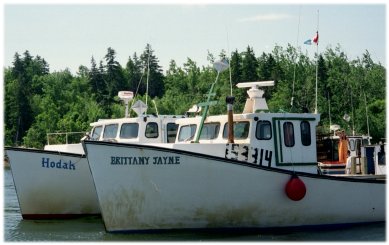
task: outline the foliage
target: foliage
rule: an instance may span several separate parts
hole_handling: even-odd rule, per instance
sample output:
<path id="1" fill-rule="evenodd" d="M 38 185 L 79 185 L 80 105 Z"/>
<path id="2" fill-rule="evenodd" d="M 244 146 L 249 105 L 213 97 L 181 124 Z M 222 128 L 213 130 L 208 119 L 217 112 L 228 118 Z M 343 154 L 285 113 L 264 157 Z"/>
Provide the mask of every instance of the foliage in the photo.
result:
<path id="1" fill-rule="evenodd" d="M 210 114 L 222 114 L 226 113 L 225 97 L 232 92 L 235 97 L 234 112 L 242 112 L 247 95 L 245 90 L 236 87 L 236 83 L 263 80 L 275 80 L 275 87 L 264 88 L 270 111 L 307 112 L 314 112 L 316 105 L 316 63 L 318 71 L 317 81 L 318 91 L 317 108 L 321 116 L 321 125 L 328 129 L 330 124 L 338 124 L 350 134 L 354 129 L 357 134 L 370 134 L 376 142 L 385 137 L 386 124 L 385 81 L 386 69 L 380 64 L 374 63 L 367 49 L 361 58 L 350 60 L 338 45 L 335 49 L 328 48 L 321 54 L 312 59 L 290 45 L 285 48 L 276 45 L 271 53 L 262 53 L 257 58 L 252 47 L 248 46 L 243 52 L 233 51 L 229 57 L 223 49 L 218 56 L 208 53 L 209 65 L 200 67 L 190 57 L 180 68 L 173 59 L 164 75 L 152 47 L 148 44 L 140 55 L 133 53 L 123 68 L 116 60 L 116 51 L 109 47 L 103 61 L 96 61 L 92 56 L 90 68 L 81 64 L 76 75 L 71 74 L 68 70 L 50 73 L 48 63 L 39 56 L 33 57 L 27 50 L 22 56 L 16 53 L 12 67 L 4 68 L 5 112 L 4 118 L 5 126 L 5 144 L 41 148 L 46 144 L 46 133 L 53 132 L 88 131 L 90 123 L 101 118 L 118 118 L 124 116 L 124 107 L 117 96 L 119 90 L 130 90 L 136 92 L 136 98 L 148 103 L 148 113 L 172 114 L 181 115 L 194 105 L 205 100 L 205 96 L 218 75 L 211 65 L 215 60 L 224 59 L 230 61 L 231 71 L 222 72 L 215 86 L 215 96 L 212 100 L 217 100 L 218 104 L 210 108 Z M 350 115 L 351 120 L 347 122 L 343 119 L 345 114 Z"/>

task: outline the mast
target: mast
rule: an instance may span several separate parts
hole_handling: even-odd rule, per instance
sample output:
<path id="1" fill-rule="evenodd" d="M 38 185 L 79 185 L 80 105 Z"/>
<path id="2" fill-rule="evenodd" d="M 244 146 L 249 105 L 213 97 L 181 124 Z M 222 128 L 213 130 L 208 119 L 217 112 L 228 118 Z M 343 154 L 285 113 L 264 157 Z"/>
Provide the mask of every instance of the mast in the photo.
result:
<path id="1" fill-rule="evenodd" d="M 146 115 L 147 113 L 148 97 L 148 95 L 149 81 L 150 67 L 149 69 L 150 61 L 150 45 L 148 45 L 148 54 L 147 69 L 147 73 L 146 88 Z"/>
<path id="2" fill-rule="evenodd" d="M 317 108 L 318 94 L 318 60 L 319 56 L 318 49 L 319 40 L 317 39 L 317 44 L 316 42 L 317 47 L 316 54 L 316 77 L 315 100 L 315 112 L 313 113 L 317 114 L 318 112 Z M 319 9 L 317 12 L 317 34 L 316 32 L 317 38 L 318 38 L 319 22 Z"/>
<path id="3" fill-rule="evenodd" d="M 355 127 L 354 114 L 353 99 L 353 97 L 352 88 L 350 89 L 351 91 L 351 99 L 352 115 L 352 133 L 354 137 L 355 135 Z"/>
<path id="4" fill-rule="evenodd" d="M 296 61 L 298 54 L 297 55 L 298 50 L 299 36 L 300 23 L 301 11 L 301 7 L 300 5 L 299 12 L 298 28 L 297 31 L 296 48 L 296 57 L 294 57 L 294 63 L 293 78 L 292 91 L 292 95 L 290 104 L 293 109 L 294 98 L 295 88 L 296 67 Z"/>
<path id="5" fill-rule="evenodd" d="M 370 144 L 370 139 L 369 124 L 368 111 L 367 106 L 366 93 L 364 93 L 365 102 L 366 118 L 367 123 L 368 139 L 368 143 L 370 146 L 371 142 Z"/>

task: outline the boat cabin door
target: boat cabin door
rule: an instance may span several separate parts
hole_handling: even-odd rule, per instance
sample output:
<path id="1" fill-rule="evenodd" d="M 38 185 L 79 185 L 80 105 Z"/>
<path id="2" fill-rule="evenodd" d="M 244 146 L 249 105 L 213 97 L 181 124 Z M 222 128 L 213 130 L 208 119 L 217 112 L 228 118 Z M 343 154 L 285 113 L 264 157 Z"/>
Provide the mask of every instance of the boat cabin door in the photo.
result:
<path id="1" fill-rule="evenodd" d="M 275 118 L 273 120 L 275 140 L 275 149 L 276 165 L 280 166 L 297 165 L 305 165 L 316 164 L 316 148 L 315 131 L 316 125 L 315 118 Z"/>

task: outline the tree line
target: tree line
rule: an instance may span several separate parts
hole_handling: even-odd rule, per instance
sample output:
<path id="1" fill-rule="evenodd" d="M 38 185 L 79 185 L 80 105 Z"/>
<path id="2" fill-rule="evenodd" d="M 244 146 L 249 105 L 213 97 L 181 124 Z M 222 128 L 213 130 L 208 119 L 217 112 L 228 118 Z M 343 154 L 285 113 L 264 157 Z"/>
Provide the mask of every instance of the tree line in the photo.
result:
<path id="1" fill-rule="evenodd" d="M 350 135 L 354 129 L 357 134 L 365 134 L 369 131 L 375 143 L 385 137 L 385 90 L 386 82 L 385 77 L 386 69 L 379 63 L 375 63 L 366 49 L 362 57 L 350 60 L 340 46 L 328 48 L 318 56 L 311 58 L 300 50 L 290 45 L 286 47 L 277 46 L 270 52 L 256 56 L 252 47 L 248 46 L 244 51 L 235 50 L 230 55 L 223 50 L 217 55 L 208 53 L 207 58 L 210 64 L 200 67 L 190 58 L 180 67 L 172 59 L 165 75 L 152 48 L 148 43 L 141 54 L 134 53 L 128 60 L 124 67 L 116 61 L 116 51 L 109 47 L 103 60 L 97 61 L 92 56 L 89 67 L 81 65 L 74 76 L 68 69 L 57 72 L 50 72 L 49 65 L 40 55 L 32 56 L 27 50 L 21 55 L 16 52 L 12 66 L 4 68 L 5 110 L 4 119 L 5 125 L 4 136 L 5 145 L 41 148 L 46 144 L 47 138 L 46 134 L 52 132 L 66 132 L 89 131 L 90 123 L 102 118 L 119 118 L 124 116 L 124 107 L 117 97 L 118 91 L 125 90 L 136 92 L 136 98 L 145 101 L 148 95 L 148 113 L 170 114 L 181 115 L 195 104 L 202 102 L 217 74 L 211 64 L 217 60 L 226 59 L 230 64 L 230 71 L 222 72 L 215 87 L 216 98 L 219 103 L 210 108 L 210 114 L 226 114 L 225 96 L 230 94 L 230 75 L 235 98 L 234 113 L 242 112 L 247 97 L 245 89 L 238 89 L 235 85 L 240 82 L 263 80 L 274 80 L 276 86 L 265 88 L 265 96 L 268 102 L 269 110 L 273 112 L 314 112 L 315 105 L 316 63 L 318 71 L 318 111 L 321 115 L 320 125 L 323 130 L 328 130 L 330 123 L 339 125 Z M 368 131 L 367 116 L 369 123 Z"/>

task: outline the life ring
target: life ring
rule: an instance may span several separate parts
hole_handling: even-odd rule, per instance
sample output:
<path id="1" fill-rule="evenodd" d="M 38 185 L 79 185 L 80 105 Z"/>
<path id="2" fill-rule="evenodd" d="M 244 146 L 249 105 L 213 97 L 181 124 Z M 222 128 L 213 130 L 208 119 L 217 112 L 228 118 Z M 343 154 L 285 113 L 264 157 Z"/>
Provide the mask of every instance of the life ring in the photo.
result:
<path id="1" fill-rule="evenodd" d="M 306 187 L 303 181 L 295 174 L 293 174 L 290 179 L 287 183 L 285 187 L 285 192 L 288 197 L 292 200 L 295 201 L 299 201 L 303 199 L 305 197 L 306 193 Z"/>

